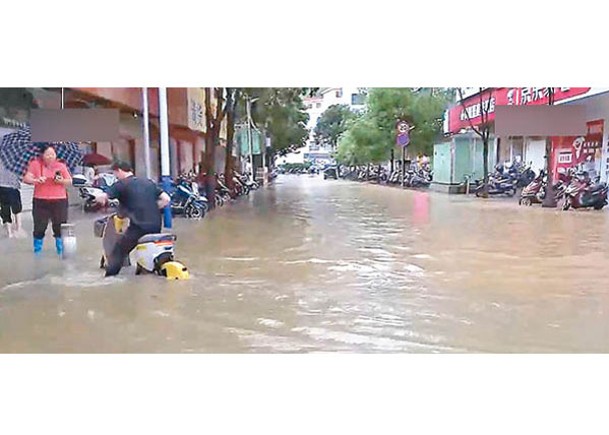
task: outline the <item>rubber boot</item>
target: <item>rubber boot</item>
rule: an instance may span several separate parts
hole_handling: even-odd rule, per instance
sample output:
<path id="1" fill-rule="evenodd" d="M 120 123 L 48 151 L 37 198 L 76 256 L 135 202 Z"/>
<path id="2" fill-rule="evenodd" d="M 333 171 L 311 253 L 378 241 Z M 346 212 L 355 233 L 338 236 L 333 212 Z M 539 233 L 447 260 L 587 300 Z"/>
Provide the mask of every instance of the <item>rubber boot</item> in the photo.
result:
<path id="1" fill-rule="evenodd" d="M 36 254 L 40 254 L 42 250 L 43 246 L 43 239 L 38 239 L 36 237 L 33 241 L 34 253 Z"/>
<path id="2" fill-rule="evenodd" d="M 55 244 L 57 255 L 62 256 L 63 252 L 63 240 L 60 238 L 55 238 Z"/>

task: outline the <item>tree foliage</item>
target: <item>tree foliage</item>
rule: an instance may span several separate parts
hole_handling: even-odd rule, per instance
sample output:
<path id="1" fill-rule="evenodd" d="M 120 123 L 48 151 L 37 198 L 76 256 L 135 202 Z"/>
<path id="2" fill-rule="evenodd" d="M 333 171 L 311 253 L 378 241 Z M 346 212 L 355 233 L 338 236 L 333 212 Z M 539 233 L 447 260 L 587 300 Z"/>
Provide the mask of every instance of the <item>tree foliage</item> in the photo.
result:
<path id="1" fill-rule="evenodd" d="M 333 105 L 326 109 L 322 114 L 318 120 L 314 130 L 316 144 L 324 145 L 328 145 L 333 148 L 337 146 L 339 137 L 346 131 L 348 122 L 355 117 L 348 105 Z"/>
<path id="2" fill-rule="evenodd" d="M 240 117 L 245 118 L 245 105 L 248 98 L 252 100 L 252 119 L 257 127 L 265 130 L 271 138 L 271 154 L 284 155 L 304 146 L 308 137 L 309 132 L 306 126 L 309 119 L 302 97 L 313 92 L 312 88 L 243 88 L 241 102 L 239 110 Z"/>
<path id="3" fill-rule="evenodd" d="M 336 158 L 340 163 L 350 165 L 360 165 L 370 163 L 380 163 L 388 158 L 390 150 L 385 144 L 385 139 L 383 132 L 379 129 L 375 119 L 365 114 L 349 122 L 348 127 L 346 131 L 340 140 Z"/>
<path id="4" fill-rule="evenodd" d="M 408 150 L 411 154 L 423 153 L 432 154 L 433 145 L 442 132 L 443 116 L 445 110 L 453 95 L 453 91 L 448 89 L 428 88 L 374 88 L 369 90 L 367 97 L 367 105 L 365 114 L 350 125 L 344 135 L 344 140 L 340 140 L 338 158 L 365 163 L 377 163 L 383 159 L 387 159 L 395 145 L 396 125 L 397 121 L 402 119 L 408 121 L 414 128 L 410 134 L 410 144 Z"/>

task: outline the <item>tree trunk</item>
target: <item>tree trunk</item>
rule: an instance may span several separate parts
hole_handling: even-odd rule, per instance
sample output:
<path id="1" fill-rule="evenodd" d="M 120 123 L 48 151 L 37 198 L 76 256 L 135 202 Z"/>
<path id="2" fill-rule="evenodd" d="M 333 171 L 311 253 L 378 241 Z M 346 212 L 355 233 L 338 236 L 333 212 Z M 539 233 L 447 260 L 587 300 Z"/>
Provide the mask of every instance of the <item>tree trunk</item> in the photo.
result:
<path id="1" fill-rule="evenodd" d="M 484 198 L 488 198 L 489 184 L 489 170 L 488 165 L 489 143 L 489 137 L 488 131 L 483 139 L 483 177 L 484 175 L 483 182 L 483 191 L 482 195 Z"/>
<path id="2" fill-rule="evenodd" d="M 206 124 L 205 143 L 204 166 L 204 174 L 202 174 L 205 188 L 205 194 L 208 200 L 208 205 L 209 209 L 213 209 L 215 206 L 215 189 L 216 185 L 215 170 L 215 154 L 217 138 L 214 115 L 211 106 L 211 99 L 213 88 L 205 88 L 205 120 Z M 216 104 L 220 104 L 219 100 Z"/>
<path id="3" fill-rule="evenodd" d="M 557 206 L 556 195 L 554 189 L 552 167 L 553 156 L 552 155 L 552 146 L 551 137 L 547 136 L 546 139 L 546 162 L 547 180 L 546 191 L 544 199 L 542 203 L 542 207 L 554 208 Z M 554 100 L 554 88 L 548 88 L 549 92 L 549 99 L 548 104 L 553 106 Z"/>
<path id="4" fill-rule="evenodd" d="M 216 175 L 215 168 L 215 154 L 222 122 L 226 113 L 227 108 L 224 103 L 224 88 L 205 88 L 205 112 L 206 132 L 205 137 L 206 141 L 205 164 L 206 175 L 204 176 L 205 184 L 205 191 L 210 209 L 214 208 L 215 202 Z M 212 92 L 215 94 L 216 106 L 215 114 L 212 110 L 211 104 Z"/>
<path id="5" fill-rule="evenodd" d="M 204 170 L 204 178 L 205 194 L 208 200 L 208 205 L 209 209 L 213 209 L 215 206 L 215 191 L 216 187 L 215 166 L 215 148 L 214 135 L 212 130 L 208 130 L 206 134 L 206 146 Z"/>
<path id="6" fill-rule="evenodd" d="M 551 138 L 547 136 L 546 141 L 546 166 L 547 180 L 546 191 L 544 199 L 542 202 L 542 207 L 554 208 L 557 206 L 556 195 L 554 189 L 552 167 L 552 149 Z"/>
<path id="7" fill-rule="evenodd" d="M 234 174 L 234 164 L 232 155 L 233 149 L 235 114 L 236 95 L 229 92 L 227 104 L 227 139 L 225 161 L 225 181 L 228 188 L 234 193 L 235 185 L 233 180 Z"/>

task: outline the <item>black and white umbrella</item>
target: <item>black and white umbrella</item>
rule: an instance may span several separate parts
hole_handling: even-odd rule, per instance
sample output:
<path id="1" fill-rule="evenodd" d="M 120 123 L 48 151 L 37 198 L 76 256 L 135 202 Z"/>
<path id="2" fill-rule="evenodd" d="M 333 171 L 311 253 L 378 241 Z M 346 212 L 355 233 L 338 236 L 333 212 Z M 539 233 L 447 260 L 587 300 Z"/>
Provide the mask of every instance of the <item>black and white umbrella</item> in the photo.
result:
<path id="1" fill-rule="evenodd" d="M 31 160 L 35 157 L 40 156 L 47 143 L 36 142 L 32 142 L 31 137 L 31 130 L 28 125 L 4 136 L 0 145 L 0 159 L 7 170 L 11 171 L 20 177 L 23 177 Z M 62 160 L 68 167 L 72 171 L 78 166 L 82 164 L 84 153 L 75 142 L 60 142 L 58 143 L 51 143 L 56 151 L 58 159 Z"/>

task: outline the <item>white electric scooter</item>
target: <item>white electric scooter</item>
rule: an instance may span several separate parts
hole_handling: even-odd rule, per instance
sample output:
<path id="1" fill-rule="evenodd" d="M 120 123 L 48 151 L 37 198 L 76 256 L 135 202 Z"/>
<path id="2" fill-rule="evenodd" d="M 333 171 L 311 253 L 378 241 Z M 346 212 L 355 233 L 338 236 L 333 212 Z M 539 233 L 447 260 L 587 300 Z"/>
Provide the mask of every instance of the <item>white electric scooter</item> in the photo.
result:
<path id="1" fill-rule="evenodd" d="M 160 233 L 147 235 L 140 238 L 134 252 L 134 258 L 136 265 L 135 274 L 154 273 L 169 279 L 182 280 L 191 278 L 188 269 L 174 258 L 174 250 L 177 237 L 173 234 Z M 116 213 L 95 221 L 94 232 L 97 237 L 101 237 L 104 251 L 100 263 L 100 268 L 105 268 L 109 256 L 128 226 L 128 218 L 120 218 Z M 129 266 L 130 262 L 128 257 L 124 265 Z"/>

